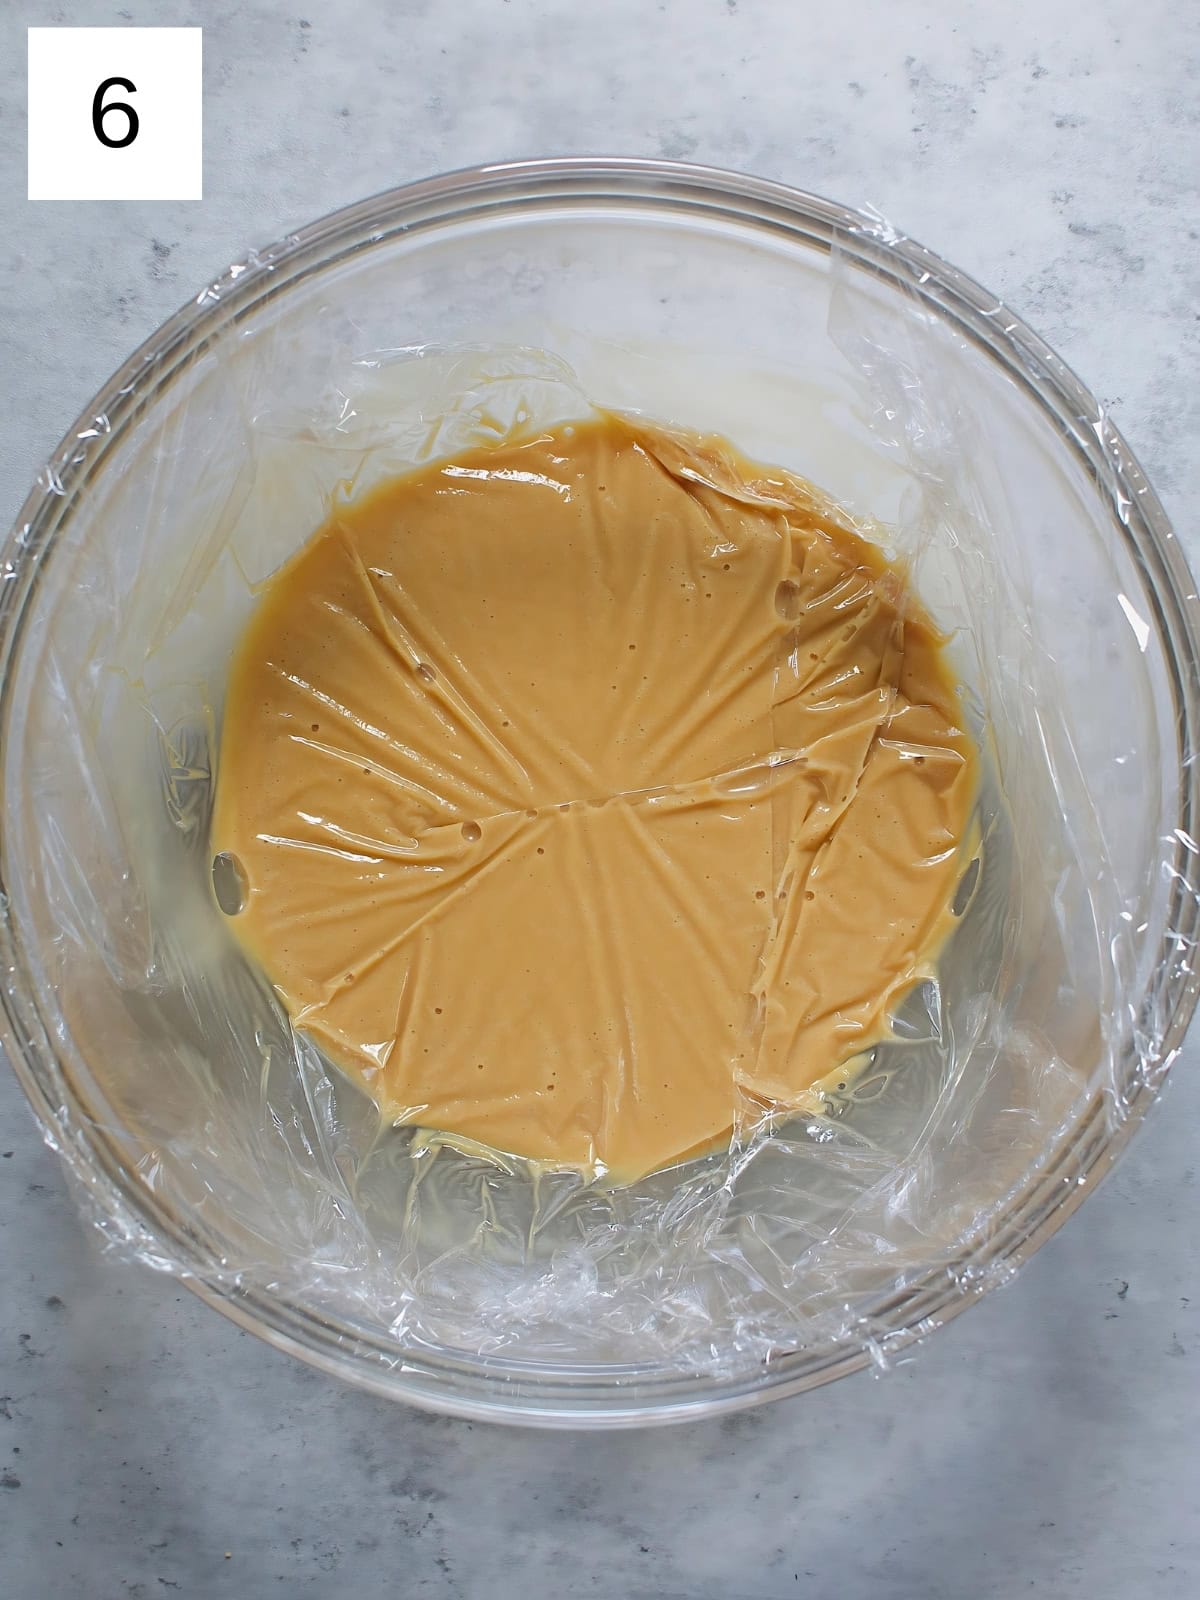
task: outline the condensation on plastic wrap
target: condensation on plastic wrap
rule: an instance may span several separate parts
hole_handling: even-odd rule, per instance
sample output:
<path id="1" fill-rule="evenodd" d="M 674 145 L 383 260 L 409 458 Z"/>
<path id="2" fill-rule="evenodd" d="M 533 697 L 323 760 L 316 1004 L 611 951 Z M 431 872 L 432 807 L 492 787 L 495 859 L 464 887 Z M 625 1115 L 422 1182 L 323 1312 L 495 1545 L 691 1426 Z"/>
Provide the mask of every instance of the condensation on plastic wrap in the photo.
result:
<path id="1" fill-rule="evenodd" d="M 53 559 L 70 568 L 36 604 L 19 668 L 24 723 L 9 735 L 7 881 L 46 1035 L 65 1077 L 45 1120 L 115 1249 L 223 1293 L 265 1294 L 393 1342 L 396 1352 L 433 1349 L 551 1366 L 628 1363 L 631 1371 L 738 1374 L 779 1353 L 818 1346 L 867 1349 L 876 1361 L 1009 1272 L 1024 1239 L 1005 1232 L 1018 1200 L 1040 1184 L 1072 1184 L 1165 1065 L 1161 1038 L 1172 1017 L 1142 1005 L 1151 972 L 1192 959 L 1189 938 L 1162 921 L 1177 856 L 1164 848 L 1148 881 L 1130 839 L 1103 828 L 1093 798 L 1099 769 L 1130 790 L 1130 814 L 1159 815 L 1136 799 L 1160 774 L 1105 755 L 1083 661 L 1058 659 L 1054 621 L 1078 574 L 1058 564 L 1049 532 L 1036 570 L 1022 569 L 1007 519 L 1029 516 L 1020 464 L 970 393 L 954 325 L 834 264 L 828 330 L 858 383 L 858 417 L 901 485 L 893 506 L 850 505 L 910 568 L 918 594 L 950 634 L 983 754 L 978 881 L 937 974 L 906 1001 L 866 1072 L 819 1114 L 760 1128 L 725 1152 L 617 1189 L 470 1156 L 410 1129 L 381 1129 L 374 1107 L 299 1034 L 230 935 L 211 895 L 209 821 L 224 687 L 232 651 L 267 577 L 321 524 L 331 504 L 416 464 L 587 409 L 575 370 L 557 355 L 533 348 L 360 348 L 353 319 L 336 312 L 259 333 L 249 363 L 201 352 L 176 385 L 173 409 L 131 421 L 126 457 L 153 465 L 106 480 L 88 523 L 122 529 L 103 548 L 68 526 Z M 954 1285 L 933 1318 L 893 1309 L 915 1283 Z M 1141 612 L 1114 581 L 1129 628 L 1114 648 L 1146 652 Z M 1063 1158 L 1065 1134 L 1091 1119 L 1092 1139 Z M 862 241 L 891 242 L 886 227 L 863 224 Z M 799 466 L 822 483 L 819 459 Z"/>

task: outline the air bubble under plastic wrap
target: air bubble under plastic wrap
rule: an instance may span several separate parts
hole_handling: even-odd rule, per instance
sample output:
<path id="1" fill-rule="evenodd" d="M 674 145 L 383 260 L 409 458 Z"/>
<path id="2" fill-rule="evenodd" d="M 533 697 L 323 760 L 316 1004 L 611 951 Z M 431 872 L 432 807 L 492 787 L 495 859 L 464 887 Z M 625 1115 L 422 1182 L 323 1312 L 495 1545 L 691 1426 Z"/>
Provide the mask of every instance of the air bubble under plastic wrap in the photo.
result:
<path id="1" fill-rule="evenodd" d="M 1160 514 L 1103 414 L 1070 413 L 1071 376 L 997 305 L 884 225 L 808 201 L 806 233 L 760 222 L 784 192 L 743 180 L 682 179 L 654 213 L 614 201 L 590 199 L 576 163 L 576 201 L 565 218 L 521 200 L 554 184 L 529 174 L 475 179 L 504 222 L 381 223 L 417 203 L 399 195 L 326 223 L 222 278 L 124 370 L 50 467 L 8 550 L 4 872 L 10 1050 L 47 1128 L 115 1249 L 181 1275 L 273 1337 L 339 1370 L 400 1374 L 393 1391 L 464 1409 L 493 1403 L 455 1385 L 505 1383 L 503 1408 L 556 1373 L 563 1393 L 626 1388 L 646 1401 L 681 1383 L 692 1401 L 754 1388 L 763 1372 L 794 1364 L 800 1381 L 868 1354 L 877 1361 L 1009 1273 L 1071 1191 L 1102 1170 L 1132 1112 L 1155 1090 L 1191 1008 L 1196 848 L 1189 833 L 1193 621 Z M 748 454 L 810 476 L 908 562 L 918 594 L 948 631 L 984 754 L 979 881 L 937 976 L 903 1005 L 897 1032 L 844 1099 L 701 1161 L 614 1191 L 473 1158 L 379 1123 L 372 1106 L 305 1042 L 232 940 L 212 897 L 208 825 L 229 656 L 266 578 L 317 528 L 335 497 L 518 427 L 585 414 L 589 401 L 727 435 Z M 694 198 L 737 185 L 719 228 Z"/>

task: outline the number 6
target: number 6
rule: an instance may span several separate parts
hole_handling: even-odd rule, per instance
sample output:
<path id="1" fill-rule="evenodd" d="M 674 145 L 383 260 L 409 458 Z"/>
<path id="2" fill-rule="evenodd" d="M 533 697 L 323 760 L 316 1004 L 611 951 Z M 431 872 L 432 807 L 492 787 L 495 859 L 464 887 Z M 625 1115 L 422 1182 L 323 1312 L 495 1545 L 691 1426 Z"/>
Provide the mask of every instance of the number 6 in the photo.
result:
<path id="1" fill-rule="evenodd" d="M 102 104 L 104 94 L 112 87 L 119 87 L 130 93 L 136 92 L 136 86 L 128 79 L 121 77 L 111 77 L 104 80 L 97 89 L 93 99 L 92 112 L 92 126 L 98 140 L 107 147 L 116 149 L 126 147 L 134 141 L 139 131 L 139 119 L 133 107 L 126 103 L 115 101 L 106 105 Z M 103 124 L 104 117 L 113 112 L 123 112 L 129 124 L 123 137 L 111 138 L 106 134 Z"/>

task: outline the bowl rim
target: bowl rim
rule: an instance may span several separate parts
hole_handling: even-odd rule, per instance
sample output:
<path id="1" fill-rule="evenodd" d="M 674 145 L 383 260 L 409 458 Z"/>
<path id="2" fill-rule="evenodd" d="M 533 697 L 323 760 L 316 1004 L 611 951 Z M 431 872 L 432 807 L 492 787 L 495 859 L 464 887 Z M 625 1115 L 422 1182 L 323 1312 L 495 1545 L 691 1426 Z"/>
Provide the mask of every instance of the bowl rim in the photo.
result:
<path id="1" fill-rule="evenodd" d="M 1200 803 L 1196 696 L 1200 673 L 1200 614 L 1195 585 L 1164 510 L 1131 451 L 1094 396 L 1038 335 L 974 280 L 873 216 L 774 181 L 706 166 L 644 158 L 572 156 L 497 163 L 462 169 L 381 192 L 331 213 L 234 263 L 164 322 L 100 389 L 51 453 L 0 552 L 0 772 L 7 771 L 13 673 L 31 597 L 59 527 L 116 442 L 185 367 L 228 327 L 310 275 L 401 233 L 483 213 L 605 199 L 620 207 L 672 205 L 692 215 L 715 212 L 824 250 L 842 249 L 860 266 L 918 297 L 1007 371 L 1055 424 L 1105 501 L 1151 598 L 1175 701 L 1180 780 L 1171 926 L 1195 940 L 1200 928 L 1192 823 Z M 1158 1060 L 1132 1078 L 1115 1126 L 1099 1091 L 1032 1179 L 992 1237 L 988 1271 L 977 1273 L 970 1250 L 944 1261 L 874 1305 L 860 1341 L 793 1350 L 736 1377 L 718 1380 L 701 1373 L 656 1379 L 612 1368 L 591 1368 L 592 1385 L 556 1381 L 510 1360 L 473 1360 L 363 1337 L 361 1330 L 225 1274 L 202 1238 L 122 1165 L 119 1146 L 94 1137 L 80 1098 L 62 1073 L 52 1037 L 23 974 L 21 935 L 5 883 L 5 850 L 0 847 L 0 950 L 7 969 L 0 999 L 0 1040 L 49 1142 L 80 1182 L 93 1218 L 131 1254 L 174 1273 L 203 1300 L 273 1346 L 367 1390 L 445 1414 L 528 1425 L 618 1427 L 719 1415 L 812 1388 L 884 1357 L 875 1333 L 883 1328 L 887 1357 L 953 1317 L 1008 1275 L 1056 1231 L 1113 1163 L 1157 1096 L 1200 996 L 1200 974 L 1186 961 L 1172 975 Z"/>

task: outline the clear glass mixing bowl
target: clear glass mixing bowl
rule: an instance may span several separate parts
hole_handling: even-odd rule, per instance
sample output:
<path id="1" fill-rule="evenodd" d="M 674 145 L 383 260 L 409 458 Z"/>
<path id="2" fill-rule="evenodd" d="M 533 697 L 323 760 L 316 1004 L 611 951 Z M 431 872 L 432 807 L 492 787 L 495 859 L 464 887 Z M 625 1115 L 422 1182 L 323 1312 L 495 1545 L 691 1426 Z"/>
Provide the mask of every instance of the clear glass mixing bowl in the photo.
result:
<path id="1" fill-rule="evenodd" d="M 946 1321 L 1035 1250 L 1107 1169 L 1155 1095 L 1195 1006 L 1197 615 L 1193 584 L 1153 491 L 1098 404 L 1036 336 L 974 283 L 920 247 L 833 203 L 750 178 L 659 162 L 557 160 L 483 168 L 408 187 L 348 208 L 237 264 L 170 320 L 97 395 L 48 464 L 7 542 L 0 605 L 5 822 L 1 896 L 5 1048 L 49 1139 L 70 1165 L 88 1213 L 126 1253 L 176 1273 L 209 1303 L 279 1348 L 376 1392 L 458 1415 L 547 1424 L 608 1426 L 699 1417 L 797 1392 L 855 1369 Z M 859 513 L 904 522 L 913 469 L 888 433 L 889 403 L 863 401 L 878 328 L 891 329 L 894 393 L 921 386 L 923 352 L 956 398 L 963 447 L 987 456 L 975 510 L 1001 531 L 1001 559 L 1028 579 L 1030 629 L 1072 713 L 1075 788 L 1057 802 L 1089 812 L 1082 836 L 1107 842 L 1098 871 L 1125 933 L 1116 979 L 1068 950 L 1019 991 L 1025 1054 L 1079 1065 L 1079 1092 L 1035 1153 L 1019 1142 L 1011 1097 L 976 1106 L 967 1051 L 958 1085 L 977 1119 L 966 1160 L 949 1137 L 925 1173 L 952 1191 L 971 1165 L 981 1194 L 951 1243 L 908 1239 L 905 1270 L 820 1285 L 840 1301 L 836 1335 L 803 1330 L 743 1350 L 714 1323 L 712 1362 L 671 1363 L 656 1340 L 639 1356 L 637 1327 L 604 1351 L 525 1346 L 518 1337 L 440 1344 L 399 1311 L 373 1316 L 340 1241 L 348 1209 L 365 1208 L 356 1237 L 377 1266 L 406 1220 L 386 1213 L 387 1166 L 363 1185 L 363 1109 L 312 1060 L 292 1124 L 271 1120 L 272 1012 L 248 1042 L 232 1024 L 253 977 L 232 969 L 207 887 L 205 830 L 222 667 L 258 584 L 311 530 L 345 461 L 305 427 L 313 396 L 356 456 L 343 475 L 360 484 L 389 463 L 373 446 L 371 406 L 387 405 L 392 371 L 442 384 L 481 351 L 552 352 L 598 402 L 729 434 L 744 451 L 808 474 Z M 306 1126 L 328 1128 L 326 1189 L 299 1198 Z M 936 1146 L 936 1103 L 896 1091 L 876 1117 L 919 1120 L 916 1137 Z M 208 727 L 187 695 L 201 663 L 211 686 Z M 1098 1025 L 1111 1044 L 1104 1078 L 1088 1078 Z M 1031 880 L 1030 894 L 1065 906 L 1063 887 Z M 188 967 L 194 981 L 177 992 L 164 975 Z M 1037 1105 L 1024 1107 L 1020 1138 L 1037 1126 Z M 787 1232 L 772 1237 L 775 1271 Z"/>

